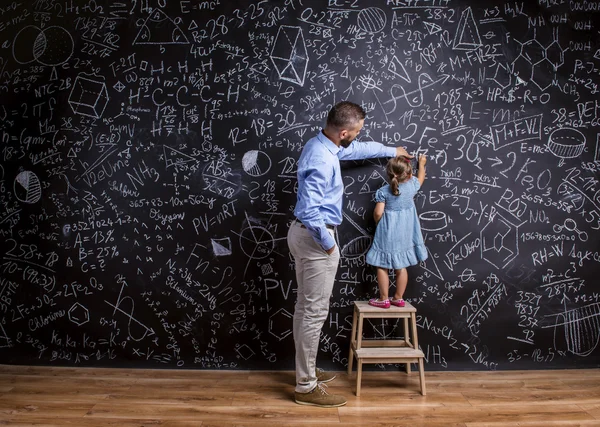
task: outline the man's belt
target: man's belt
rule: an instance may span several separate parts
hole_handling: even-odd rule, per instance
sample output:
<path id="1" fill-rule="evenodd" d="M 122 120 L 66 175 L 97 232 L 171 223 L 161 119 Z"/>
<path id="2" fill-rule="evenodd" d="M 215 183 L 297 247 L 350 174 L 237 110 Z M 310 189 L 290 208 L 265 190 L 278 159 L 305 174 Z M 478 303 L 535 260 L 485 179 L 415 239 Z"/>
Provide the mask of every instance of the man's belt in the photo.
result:
<path id="1" fill-rule="evenodd" d="M 335 230 L 336 226 L 334 225 L 329 224 L 325 224 L 326 228 L 333 230 Z M 302 228 L 306 228 L 306 226 L 297 218 L 295 218 L 295 221 L 299 223 Z"/>

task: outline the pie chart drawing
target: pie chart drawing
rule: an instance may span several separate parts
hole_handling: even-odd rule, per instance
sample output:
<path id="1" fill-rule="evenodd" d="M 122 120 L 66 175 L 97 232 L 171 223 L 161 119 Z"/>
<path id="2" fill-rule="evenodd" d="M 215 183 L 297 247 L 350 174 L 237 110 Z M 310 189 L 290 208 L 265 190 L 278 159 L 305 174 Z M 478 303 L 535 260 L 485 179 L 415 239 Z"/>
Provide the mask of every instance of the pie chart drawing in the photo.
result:
<path id="1" fill-rule="evenodd" d="M 33 204 L 39 201 L 41 197 L 41 183 L 36 174 L 30 171 L 22 171 L 16 177 L 14 183 L 14 190 L 16 198 L 20 201 L 26 203 Z"/>
<path id="2" fill-rule="evenodd" d="M 268 257 L 273 252 L 275 245 L 273 235 L 265 228 L 261 226 L 254 226 L 250 224 L 249 227 L 243 229 L 240 235 L 240 245 L 244 253 L 251 259 L 262 259 Z"/>
<path id="3" fill-rule="evenodd" d="M 242 159 L 242 166 L 244 171 L 249 175 L 254 177 L 258 177 L 264 175 L 270 170 L 271 166 L 271 160 L 269 156 L 265 153 L 261 151 L 257 150 L 252 150 L 245 153 Z"/>

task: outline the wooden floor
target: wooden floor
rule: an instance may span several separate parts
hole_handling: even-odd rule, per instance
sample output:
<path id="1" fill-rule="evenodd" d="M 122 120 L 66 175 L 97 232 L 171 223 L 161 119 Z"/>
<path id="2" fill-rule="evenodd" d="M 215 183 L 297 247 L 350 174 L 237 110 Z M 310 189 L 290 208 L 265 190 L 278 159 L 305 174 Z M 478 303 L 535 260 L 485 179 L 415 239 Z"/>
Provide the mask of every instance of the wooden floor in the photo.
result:
<path id="1" fill-rule="evenodd" d="M 418 394 L 418 374 L 413 373 L 409 376 L 402 372 L 364 372 L 361 397 L 357 398 L 353 393 L 355 373 L 350 377 L 342 372 L 328 387 L 329 392 L 346 395 L 348 403 L 345 407 L 325 409 L 297 405 L 292 401 L 294 377 L 293 372 L 153 370 L 25 367 L 0 365 L 0 426 L 120 426 L 186 426 L 252 426 L 256 427 L 283 426 L 455 426 L 600 426 L 600 370 L 523 371 L 495 372 L 426 372 L 427 396 Z"/>

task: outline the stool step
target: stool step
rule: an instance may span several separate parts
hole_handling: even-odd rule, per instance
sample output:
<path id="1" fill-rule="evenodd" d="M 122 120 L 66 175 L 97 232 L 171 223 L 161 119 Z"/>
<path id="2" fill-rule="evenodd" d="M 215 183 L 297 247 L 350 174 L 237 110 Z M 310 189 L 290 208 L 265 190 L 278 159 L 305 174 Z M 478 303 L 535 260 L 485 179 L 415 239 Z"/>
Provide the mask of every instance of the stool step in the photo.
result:
<path id="1" fill-rule="evenodd" d="M 415 307 L 410 304 L 409 302 L 405 302 L 405 307 L 398 307 L 392 305 L 389 309 L 384 309 L 377 307 L 372 306 L 368 304 L 368 301 L 354 301 L 354 304 L 360 313 L 379 314 L 383 315 L 380 317 L 393 317 L 400 313 L 412 313 L 417 311 Z"/>
<path id="2" fill-rule="evenodd" d="M 358 359 L 379 359 L 383 358 L 396 359 L 415 359 L 424 358 L 424 354 L 421 350 L 404 347 L 398 347 L 394 348 L 361 348 L 354 351 Z"/>

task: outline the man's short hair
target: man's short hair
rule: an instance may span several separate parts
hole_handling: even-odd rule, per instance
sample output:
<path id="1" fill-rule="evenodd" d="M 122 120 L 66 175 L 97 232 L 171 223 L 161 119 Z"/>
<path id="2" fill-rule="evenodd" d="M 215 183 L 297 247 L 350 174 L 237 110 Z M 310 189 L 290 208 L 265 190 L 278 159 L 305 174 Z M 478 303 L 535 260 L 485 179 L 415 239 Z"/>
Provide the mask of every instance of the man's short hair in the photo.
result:
<path id="1" fill-rule="evenodd" d="M 354 103 L 347 101 L 342 101 L 332 107 L 328 114 L 327 121 L 327 125 L 335 127 L 339 129 L 347 129 L 356 125 L 360 120 L 364 120 L 366 116 L 364 109 L 360 106 Z"/>

